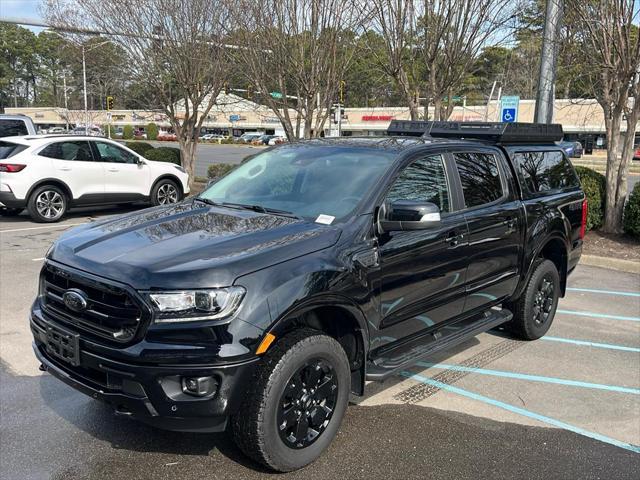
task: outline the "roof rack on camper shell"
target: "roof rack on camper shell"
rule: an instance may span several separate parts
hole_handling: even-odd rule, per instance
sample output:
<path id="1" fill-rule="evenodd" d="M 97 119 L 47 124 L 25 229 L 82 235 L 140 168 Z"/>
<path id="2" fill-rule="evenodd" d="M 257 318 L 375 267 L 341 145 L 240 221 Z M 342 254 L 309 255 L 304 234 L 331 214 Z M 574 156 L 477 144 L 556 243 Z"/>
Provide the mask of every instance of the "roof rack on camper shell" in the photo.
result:
<path id="1" fill-rule="evenodd" d="M 396 136 L 437 137 L 485 140 L 502 144 L 550 144 L 563 139 L 562 125 L 556 124 L 513 123 L 489 122 L 460 122 L 392 120 L 387 130 L 387 135 Z"/>

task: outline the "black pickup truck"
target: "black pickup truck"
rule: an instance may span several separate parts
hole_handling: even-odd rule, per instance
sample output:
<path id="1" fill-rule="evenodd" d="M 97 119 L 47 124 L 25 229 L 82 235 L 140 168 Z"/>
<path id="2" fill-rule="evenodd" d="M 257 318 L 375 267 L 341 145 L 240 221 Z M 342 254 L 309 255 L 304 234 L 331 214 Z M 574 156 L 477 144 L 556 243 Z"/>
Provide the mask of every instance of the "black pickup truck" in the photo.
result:
<path id="1" fill-rule="evenodd" d="M 30 319 L 35 353 L 45 370 L 82 392 L 113 405 L 116 413 L 171 430 L 211 432 L 231 427 L 240 449 L 256 460 L 279 472 L 300 468 L 316 459 L 333 439 L 342 421 L 350 394 L 363 395 L 366 380 L 384 380 L 424 357 L 451 347 L 501 325 L 520 338 L 534 340 L 547 333 L 570 274 L 580 258 L 587 211 L 586 199 L 571 163 L 556 142 L 563 136 L 559 125 L 427 122 L 393 122 L 384 137 L 318 139 L 280 146 L 259 153 L 202 192 L 175 205 L 163 206 L 83 225 L 65 232 L 48 252 Z"/>

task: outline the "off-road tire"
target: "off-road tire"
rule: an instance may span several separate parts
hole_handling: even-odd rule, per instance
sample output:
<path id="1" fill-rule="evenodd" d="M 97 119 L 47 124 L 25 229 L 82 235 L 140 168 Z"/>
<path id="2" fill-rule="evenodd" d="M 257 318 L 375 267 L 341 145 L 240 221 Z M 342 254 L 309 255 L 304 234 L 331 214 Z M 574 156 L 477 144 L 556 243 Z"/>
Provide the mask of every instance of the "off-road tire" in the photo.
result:
<path id="1" fill-rule="evenodd" d="M 549 329 L 553 321 L 559 300 L 560 286 L 560 278 L 555 264 L 549 260 L 541 260 L 535 267 L 524 291 L 519 300 L 505 306 L 513 312 L 513 319 L 505 327 L 516 336 L 525 340 L 535 340 L 541 338 Z M 553 294 L 548 299 L 541 291 L 546 282 L 550 282 Z M 547 314 L 542 322 L 537 320 L 536 309 L 540 309 Z"/>
<path id="2" fill-rule="evenodd" d="M 292 471 L 308 465 L 321 455 L 336 435 L 347 406 L 350 390 L 350 371 L 348 359 L 342 346 L 334 339 L 319 331 L 305 328 L 291 333 L 281 339 L 266 353 L 257 369 L 244 401 L 237 414 L 232 417 L 232 430 L 237 445 L 247 456 L 271 469 L 282 472 Z M 287 445 L 280 436 L 277 423 L 278 411 L 284 391 L 295 373 L 302 367 L 318 358 L 330 364 L 335 373 L 338 386 L 335 407 L 326 427 L 313 443 L 303 448 L 293 448 Z"/>

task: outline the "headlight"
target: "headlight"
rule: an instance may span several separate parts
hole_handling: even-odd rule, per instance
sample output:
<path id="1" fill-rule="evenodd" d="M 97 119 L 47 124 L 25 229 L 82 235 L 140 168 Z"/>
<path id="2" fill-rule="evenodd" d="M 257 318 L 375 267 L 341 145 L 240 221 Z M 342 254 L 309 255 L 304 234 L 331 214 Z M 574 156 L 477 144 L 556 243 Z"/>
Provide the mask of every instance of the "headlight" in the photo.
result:
<path id="1" fill-rule="evenodd" d="M 230 316 L 236 312 L 246 292 L 245 288 L 238 286 L 220 288 L 205 290 L 178 291 L 172 292 L 145 292 L 155 311 L 155 323 L 181 322 L 222 319 Z"/>

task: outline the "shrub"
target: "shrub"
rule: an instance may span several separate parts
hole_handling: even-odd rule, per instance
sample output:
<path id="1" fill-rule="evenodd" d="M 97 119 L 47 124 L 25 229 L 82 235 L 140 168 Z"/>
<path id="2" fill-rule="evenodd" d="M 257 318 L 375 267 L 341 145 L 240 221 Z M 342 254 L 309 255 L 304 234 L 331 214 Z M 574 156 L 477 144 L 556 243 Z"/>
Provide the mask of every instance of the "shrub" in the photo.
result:
<path id="1" fill-rule="evenodd" d="M 132 126 L 130 125 L 125 125 L 123 128 L 123 133 L 122 138 L 125 139 L 129 139 L 127 140 L 133 139 L 134 135 L 134 130 Z"/>
<path id="2" fill-rule="evenodd" d="M 209 179 L 215 179 L 223 176 L 235 168 L 235 165 L 222 163 L 208 165 L 207 174 Z"/>
<path id="3" fill-rule="evenodd" d="M 158 127 L 155 123 L 151 122 L 150 124 L 149 122 L 145 128 L 145 131 L 147 135 L 147 139 L 150 140 L 156 140 L 158 136 L 159 131 Z"/>
<path id="4" fill-rule="evenodd" d="M 588 206 L 587 230 L 597 229 L 603 224 L 606 193 L 606 181 L 605 176 L 591 169 L 585 167 L 577 166 L 576 171 L 580 179 L 581 184 L 587 198 Z"/>
<path id="5" fill-rule="evenodd" d="M 141 155 L 146 157 L 146 152 L 154 148 L 151 144 L 141 141 L 135 142 L 125 142 L 126 147 Z"/>
<path id="6" fill-rule="evenodd" d="M 221 140 L 220 143 L 221 144 L 234 144 L 235 142 L 233 138 L 234 137 L 228 137 L 226 138 Z"/>
<path id="7" fill-rule="evenodd" d="M 173 163 L 177 165 L 181 165 L 181 157 L 179 148 L 171 147 L 158 147 L 148 150 L 144 155 L 147 160 Z"/>
<path id="8" fill-rule="evenodd" d="M 624 210 L 623 221 L 623 227 L 625 232 L 635 238 L 640 240 L 640 183 L 636 183 L 629 197 Z"/>

